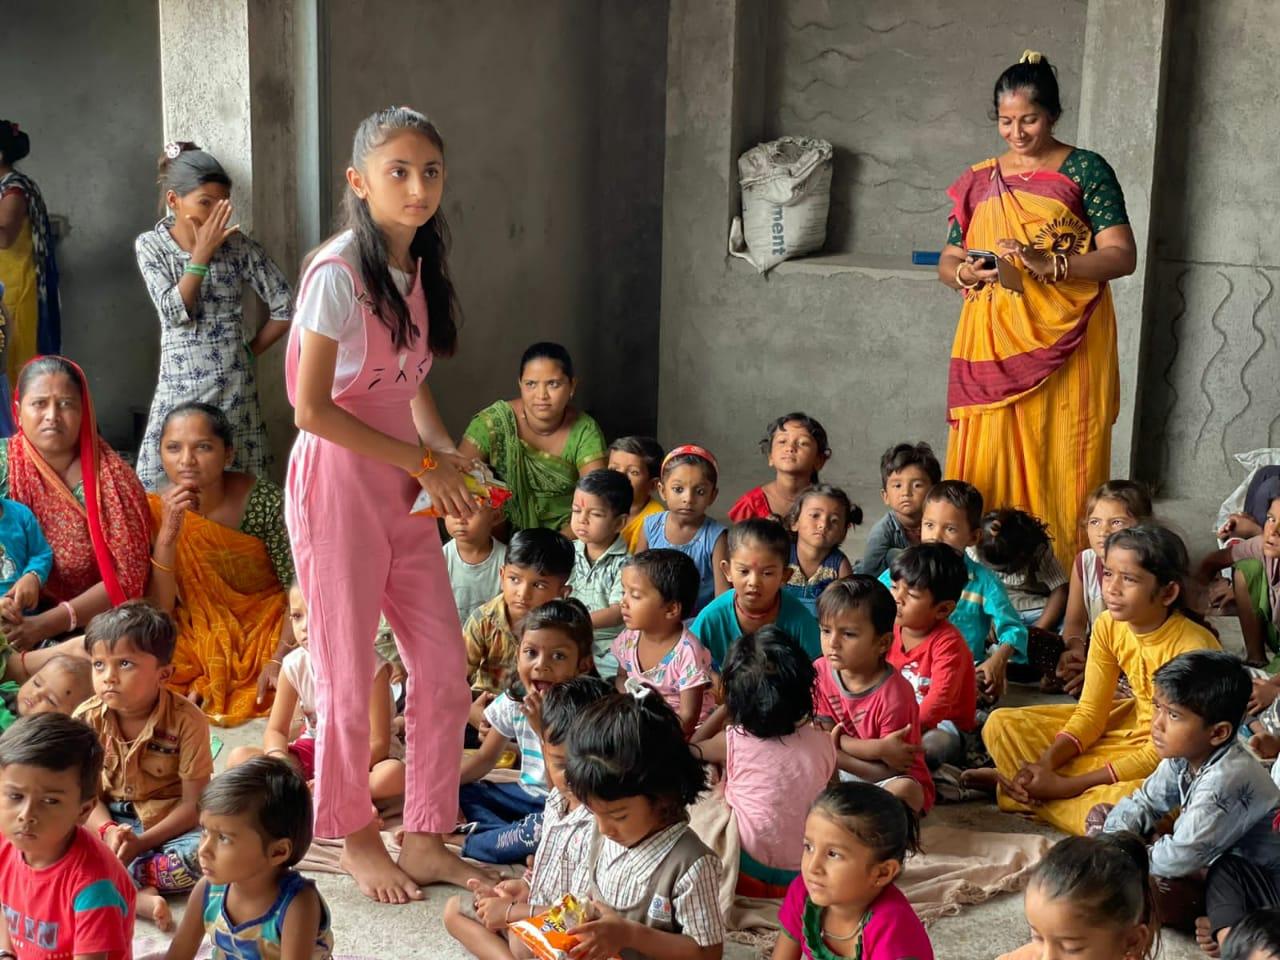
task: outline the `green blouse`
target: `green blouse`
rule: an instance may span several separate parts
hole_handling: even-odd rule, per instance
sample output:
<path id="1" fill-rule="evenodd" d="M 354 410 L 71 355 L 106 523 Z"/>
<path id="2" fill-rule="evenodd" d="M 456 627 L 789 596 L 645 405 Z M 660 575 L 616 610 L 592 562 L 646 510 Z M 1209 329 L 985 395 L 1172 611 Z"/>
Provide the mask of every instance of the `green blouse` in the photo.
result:
<path id="1" fill-rule="evenodd" d="M 1129 223 L 1123 193 L 1113 169 L 1105 159 L 1095 152 L 1077 147 L 1072 149 L 1058 171 L 1081 187 L 1085 213 L 1094 236 L 1108 228 Z M 958 222 L 952 221 L 946 243 L 957 246 L 964 246 L 963 233 Z"/>

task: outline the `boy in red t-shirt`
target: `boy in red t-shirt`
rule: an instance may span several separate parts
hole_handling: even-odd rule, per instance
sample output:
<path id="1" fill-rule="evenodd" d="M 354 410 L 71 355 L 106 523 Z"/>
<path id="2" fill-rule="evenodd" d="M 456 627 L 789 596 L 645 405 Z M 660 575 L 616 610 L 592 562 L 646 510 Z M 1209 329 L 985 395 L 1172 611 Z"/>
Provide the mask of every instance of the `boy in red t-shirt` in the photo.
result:
<path id="1" fill-rule="evenodd" d="M 135 888 L 120 860 L 83 825 L 96 805 L 103 755 L 97 736 L 87 725 L 62 714 L 42 714 L 20 718 L 0 739 L 0 866 L 0 904 L 7 922 L 0 925 L 0 958 L 7 952 L 20 960 L 50 960 L 62 958 L 120 960 L 131 957 L 135 914 Z"/>
<path id="2" fill-rule="evenodd" d="M 853 575 L 829 584 L 817 602 L 823 656 L 816 660 L 815 716 L 833 720 L 840 777 L 876 783 L 908 804 L 918 813 L 926 812 L 934 805 L 935 789 L 924 758 L 917 700 L 912 686 L 885 659 L 893 639 L 896 605 L 888 589 L 870 576 Z"/>
<path id="3" fill-rule="evenodd" d="M 897 618 L 887 659 L 916 690 L 926 759 L 931 770 L 945 763 L 962 764 L 966 755 L 963 733 L 973 730 L 976 722 L 976 681 L 973 657 L 961 633 L 948 620 L 970 576 L 962 556 L 945 543 L 937 542 L 908 547 L 891 562 L 892 595 L 897 605 Z"/>

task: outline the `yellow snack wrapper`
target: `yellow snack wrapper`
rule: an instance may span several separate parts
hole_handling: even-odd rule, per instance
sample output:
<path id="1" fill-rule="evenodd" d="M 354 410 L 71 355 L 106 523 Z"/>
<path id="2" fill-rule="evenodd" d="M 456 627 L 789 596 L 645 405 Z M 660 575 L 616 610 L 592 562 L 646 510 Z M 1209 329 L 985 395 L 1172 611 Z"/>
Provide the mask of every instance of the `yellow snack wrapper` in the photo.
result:
<path id="1" fill-rule="evenodd" d="M 570 951 L 580 941 L 568 931 L 587 920 L 587 906 L 571 894 L 565 894 L 558 902 L 541 914 L 509 924 L 509 930 L 527 946 L 538 960 L 568 960 Z M 621 960 L 615 956 L 609 960 Z"/>
<path id="2" fill-rule="evenodd" d="M 485 464 L 478 463 L 470 472 L 463 474 L 464 483 L 478 507 L 487 506 L 499 510 L 505 502 L 511 498 L 511 494 L 506 485 L 496 478 Z M 411 510 L 411 515 L 437 518 L 443 515 L 433 503 L 431 496 L 424 490 L 420 490 Z"/>

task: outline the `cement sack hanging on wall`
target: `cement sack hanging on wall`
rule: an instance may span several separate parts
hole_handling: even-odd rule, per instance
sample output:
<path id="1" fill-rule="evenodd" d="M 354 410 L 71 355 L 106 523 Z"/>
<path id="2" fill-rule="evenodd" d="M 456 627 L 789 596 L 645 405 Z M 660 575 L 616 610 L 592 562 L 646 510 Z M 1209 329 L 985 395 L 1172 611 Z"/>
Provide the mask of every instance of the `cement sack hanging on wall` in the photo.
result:
<path id="1" fill-rule="evenodd" d="M 799 137 L 785 137 L 760 144 L 747 151 L 738 160 L 742 198 L 742 218 L 735 217 L 730 230 L 729 253 L 750 261 L 762 275 L 783 260 L 821 249 L 825 241 L 832 173 L 832 145 L 825 140 Z"/>

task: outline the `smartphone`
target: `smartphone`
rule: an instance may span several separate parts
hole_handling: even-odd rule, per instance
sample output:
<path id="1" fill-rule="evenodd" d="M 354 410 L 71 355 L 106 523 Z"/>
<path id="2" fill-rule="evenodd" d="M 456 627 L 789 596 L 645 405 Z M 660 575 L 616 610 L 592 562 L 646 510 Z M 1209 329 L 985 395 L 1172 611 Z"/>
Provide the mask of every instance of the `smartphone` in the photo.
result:
<path id="1" fill-rule="evenodd" d="M 990 251 L 979 249 L 970 249 L 966 251 L 966 258 L 979 260 L 977 267 L 986 270 L 995 269 L 997 265 L 997 257 L 995 253 Z"/>

